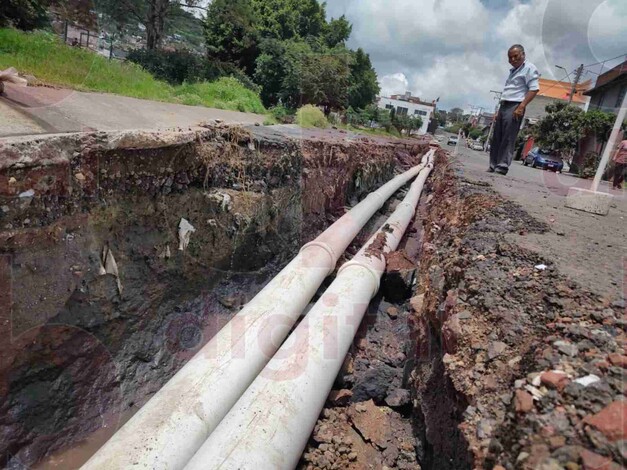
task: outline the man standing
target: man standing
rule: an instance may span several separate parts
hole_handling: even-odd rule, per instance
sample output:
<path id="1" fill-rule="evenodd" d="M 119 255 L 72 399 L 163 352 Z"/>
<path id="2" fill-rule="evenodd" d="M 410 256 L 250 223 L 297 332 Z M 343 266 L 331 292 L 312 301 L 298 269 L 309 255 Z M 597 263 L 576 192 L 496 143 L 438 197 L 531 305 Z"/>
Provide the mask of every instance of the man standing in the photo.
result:
<path id="1" fill-rule="evenodd" d="M 500 108 L 495 122 L 493 138 L 490 151 L 490 163 L 489 172 L 496 172 L 506 176 L 512 161 L 515 142 L 522 123 L 526 107 L 535 97 L 539 90 L 539 79 L 540 75 L 536 67 L 531 63 L 525 60 L 525 52 L 522 45 L 516 44 L 509 49 L 508 56 L 511 67 L 509 77 L 507 78 L 501 100 Z"/>

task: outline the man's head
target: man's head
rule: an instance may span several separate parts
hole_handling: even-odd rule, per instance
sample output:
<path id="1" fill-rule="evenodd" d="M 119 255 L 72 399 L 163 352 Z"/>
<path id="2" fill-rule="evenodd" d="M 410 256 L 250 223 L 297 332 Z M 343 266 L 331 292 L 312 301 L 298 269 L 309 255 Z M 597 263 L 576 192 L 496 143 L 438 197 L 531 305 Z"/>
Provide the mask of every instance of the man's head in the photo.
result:
<path id="1" fill-rule="evenodd" d="M 515 68 L 520 67 L 524 63 L 525 59 L 525 53 L 524 48 L 521 44 L 516 44 L 511 46 L 508 52 L 509 63 Z"/>

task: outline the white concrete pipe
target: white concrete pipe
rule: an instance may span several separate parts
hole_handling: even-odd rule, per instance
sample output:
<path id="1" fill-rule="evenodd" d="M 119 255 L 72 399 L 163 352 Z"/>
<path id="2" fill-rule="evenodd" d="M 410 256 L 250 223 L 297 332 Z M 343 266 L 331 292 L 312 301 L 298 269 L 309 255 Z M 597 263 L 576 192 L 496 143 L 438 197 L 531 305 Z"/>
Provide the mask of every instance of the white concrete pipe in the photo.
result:
<path id="1" fill-rule="evenodd" d="M 350 262 L 343 265 L 335 280 L 259 375 L 186 466 L 184 470 L 227 469 L 293 469 L 297 464 L 313 429 L 371 299 L 378 291 L 380 279 L 385 269 L 385 260 L 382 253 L 395 250 L 414 214 L 424 183 L 432 168 L 431 151 L 430 162 L 417 178 L 406 197 L 376 236 L 371 239 Z"/>
<path id="2" fill-rule="evenodd" d="M 396 177 L 368 196 L 312 242 L 305 245 L 297 256 L 226 325 L 115 434 L 82 468 L 114 470 L 136 467 L 167 470 L 182 469 L 275 353 L 325 278 L 334 270 L 338 259 L 366 223 L 396 191 L 419 173 L 424 167 L 424 163 Z"/>

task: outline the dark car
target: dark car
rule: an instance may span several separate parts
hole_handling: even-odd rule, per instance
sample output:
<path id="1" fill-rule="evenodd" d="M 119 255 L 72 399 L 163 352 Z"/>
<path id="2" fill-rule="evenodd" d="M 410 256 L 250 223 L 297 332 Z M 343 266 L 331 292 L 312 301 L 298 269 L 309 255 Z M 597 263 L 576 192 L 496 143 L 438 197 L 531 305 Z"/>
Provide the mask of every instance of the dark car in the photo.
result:
<path id="1" fill-rule="evenodd" d="M 523 161 L 524 166 L 530 165 L 534 168 L 541 168 L 546 170 L 550 170 L 558 172 L 562 172 L 564 164 L 562 158 L 556 152 L 536 147 L 529 151 L 529 152 Z"/>

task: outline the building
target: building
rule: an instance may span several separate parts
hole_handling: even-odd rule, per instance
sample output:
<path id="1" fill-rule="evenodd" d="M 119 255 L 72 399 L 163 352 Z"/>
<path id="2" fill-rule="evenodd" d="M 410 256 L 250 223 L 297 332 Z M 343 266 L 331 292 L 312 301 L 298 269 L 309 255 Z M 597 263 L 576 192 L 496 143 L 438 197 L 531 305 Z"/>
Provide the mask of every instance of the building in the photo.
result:
<path id="1" fill-rule="evenodd" d="M 527 106 L 525 116 L 528 119 L 532 122 L 536 121 L 546 115 L 545 109 L 547 105 L 555 101 L 559 101 L 568 102 L 572 87 L 571 82 L 562 82 L 543 78 L 539 78 L 539 85 L 540 89 L 534 100 Z M 571 104 L 586 110 L 591 99 L 583 94 L 590 88 L 591 82 L 587 81 L 576 86 L 575 92 Z"/>
<path id="2" fill-rule="evenodd" d="M 420 135 L 427 133 L 430 121 L 435 113 L 436 109 L 435 101 L 430 103 L 422 101 L 417 97 L 412 97 L 411 92 L 407 92 L 403 95 L 393 95 L 389 98 L 381 97 L 378 100 L 378 108 L 390 110 L 394 109 L 397 115 L 417 116 L 422 119 L 422 125 L 418 132 Z"/>
<path id="3" fill-rule="evenodd" d="M 594 87 L 584 93 L 590 97 L 590 105 L 591 109 L 597 109 L 610 112 L 616 112 L 620 106 L 627 90 L 627 60 L 617 66 L 599 76 Z"/>

